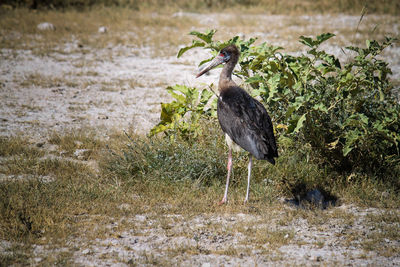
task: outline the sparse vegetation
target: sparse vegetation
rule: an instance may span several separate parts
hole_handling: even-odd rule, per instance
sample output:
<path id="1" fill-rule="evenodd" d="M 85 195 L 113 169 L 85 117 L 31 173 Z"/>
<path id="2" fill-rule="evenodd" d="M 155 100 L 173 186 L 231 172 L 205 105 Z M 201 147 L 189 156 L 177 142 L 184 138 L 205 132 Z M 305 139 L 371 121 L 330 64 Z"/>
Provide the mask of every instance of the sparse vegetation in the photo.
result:
<path id="1" fill-rule="evenodd" d="M 193 26 L 200 25 L 197 21 L 187 16 L 171 18 L 171 14 L 163 14 L 151 15 L 150 11 L 143 12 L 115 7 L 113 8 L 95 8 L 87 12 L 81 12 L 74 10 L 69 10 L 62 12 L 52 10 L 37 12 L 27 9 L 4 10 L 0 8 L 1 15 L 0 24 L 2 36 L 0 40 L 0 47 L 16 49 L 30 49 L 33 55 L 48 56 L 57 53 L 57 61 L 63 55 L 76 52 L 89 53 L 90 49 L 97 49 L 115 47 L 123 45 L 129 47 L 151 47 L 156 56 L 168 54 L 169 47 L 175 47 L 185 42 L 185 36 L 178 37 L 170 32 L 180 31 L 183 29 L 187 31 Z M 37 25 L 45 20 L 53 23 L 56 30 L 52 31 L 41 31 L 37 29 Z M 98 27 L 105 25 L 111 28 L 107 34 L 98 34 Z M 81 61 L 78 57 L 76 64 L 91 64 L 90 60 Z M 108 52 L 102 57 L 110 59 Z"/>
<path id="2" fill-rule="evenodd" d="M 355 180 L 349 180 L 307 161 L 304 152 L 293 152 L 293 148 L 281 144 L 282 153 L 275 168 L 258 161 L 253 171 L 254 181 L 251 191 L 253 201 L 249 207 L 242 204 L 242 196 L 246 186 L 245 180 L 240 178 L 246 174 L 247 159 L 244 153 L 237 154 L 232 185 L 232 198 L 229 204 L 221 207 L 216 205 L 223 188 L 225 172 L 224 164 L 225 152 L 223 138 L 216 124 L 207 124 L 199 140 L 195 144 L 184 140 L 172 142 L 154 137 L 150 139 L 130 134 L 114 134 L 105 143 L 92 134 L 65 135 L 53 134 L 49 142 L 57 147 L 56 152 L 68 151 L 59 158 L 50 159 L 43 150 L 36 148 L 26 151 L 29 144 L 19 146 L 11 139 L 2 142 L 2 154 L 14 157 L 4 162 L 9 171 L 1 171 L 3 175 L 29 174 L 31 179 L 1 181 L 1 239 L 26 243 L 50 242 L 57 247 L 65 247 L 78 232 L 81 239 L 109 238 L 111 234 L 106 222 L 118 222 L 118 227 L 113 230 L 114 235 L 121 235 L 132 227 L 138 233 L 146 235 L 145 229 L 161 228 L 172 236 L 181 236 L 182 232 L 175 226 L 181 219 L 169 219 L 165 214 L 178 214 L 188 220 L 200 214 L 207 214 L 211 218 L 216 214 L 235 214 L 239 212 L 260 216 L 259 222 L 265 223 L 265 227 L 258 229 L 252 221 L 245 221 L 228 229 L 218 223 L 201 226 L 203 230 L 230 235 L 240 232 L 247 238 L 240 242 L 245 248 L 254 244 L 266 253 L 285 245 L 296 244 L 295 234 L 290 231 L 291 222 L 302 218 L 314 227 L 330 220 L 339 220 L 338 225 L 355 223 L 347 212 L 328 213 L 321 211 L 292 210 L 284 207 L 278 200 L 282 197 L 296 197 L 295 183 L 303 183 L 310 188 L 319 187 L 340 198 L 342 202 L 397 209 L 400 202 L 395 190 L 383 185 L 375 184 L 373 180 L 365 179 L 360 183 Z M 370 239 L 379 243 L 384 238 L 396 239 L 396 212 L 389 216 L 382 214 L 371 217 L 371 225 L 385 223 L 385 236 L 372 234 L 361 246 L 368 251 L 372 245 Z M 75 151 L 83 147 L 93 149 L 90 158 L 100 163 L 98 169 L 82 161 L 70 161 Z M 126 219 L 136 214 L 147 214 L 154 221 L 150 227 Z M 213 249 L 207 253 L 235 256 L 240 253 L 233 248 Z M 179 246 L 179 253 L 202 253 L 203 247 L 189 246 Z M 30 248 L 13 248 L 14 256 L 23 255 L 29 258 Z M 347 245 L 353 244 L 361 235 L 351 231 Z M 185 236 L 195 235 L 195 229 L 186 230 Z M 67 260 L 70 254 L 60 255 L 60 260 Z M 387 191 L 391 192 L 382 200 L 381 193 Z M 175 256 L 177 247 L 167 252 Z M 43 176 L 51 176 L 52 180 L 44 180 Z M 10 153 L 8 147 L 14 147 Z M 270 228 L 271 223 L 277 227 Z M 390 256 L 398 252 L 392 251 Z M 281 222 L 275 222 L 280 217 Z"/>

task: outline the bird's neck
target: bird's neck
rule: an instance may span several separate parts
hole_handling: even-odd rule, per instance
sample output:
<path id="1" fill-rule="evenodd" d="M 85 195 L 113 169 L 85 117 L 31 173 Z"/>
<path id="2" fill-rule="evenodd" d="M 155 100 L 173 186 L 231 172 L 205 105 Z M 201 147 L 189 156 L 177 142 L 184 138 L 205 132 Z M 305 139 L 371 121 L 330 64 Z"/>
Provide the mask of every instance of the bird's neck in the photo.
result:
<path id="1" fill-rule="evenodd" d="M 234 68 L 236 64 L 237 63 L 233 61 L 229 61 L 224 67 L 220 75 L 219 84 L 219 91 L 223 91 L 223 90 L 228 88 L 231 86 L 236 86 L 232 79 L 232 73 Z"/>

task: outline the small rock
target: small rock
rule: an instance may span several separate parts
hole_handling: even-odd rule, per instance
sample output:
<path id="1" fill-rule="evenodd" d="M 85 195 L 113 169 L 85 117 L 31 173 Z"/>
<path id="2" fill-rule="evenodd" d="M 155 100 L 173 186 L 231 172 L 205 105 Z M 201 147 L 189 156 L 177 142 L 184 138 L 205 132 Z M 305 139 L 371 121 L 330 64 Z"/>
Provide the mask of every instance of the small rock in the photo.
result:
<path id="1" fill-rule="evenodd" d="M 40 142 L 35 145 L 39 148 L 42 148 L 44 146 L 45 142 Z"/>
<path id="2" fill-rule="evenodd" d="M 315 261 L 320 262 L 323 260 L 322 256 L 316 256 L 315 259 Z"/>
<path id="3" fill-rule="evenodd" d="M 83 142 L 79 141 L 76 141 L 74 142 L 77 147 L 79 147 L 83 146 Z"/>
<path id="4" fill-rule="evenodd" d="M 176 17 L 180 18 L 184 16 L 184 13 L 182 11 L 178 11 L 180 12 L 177 12 L 173 14 L 172 15 L 173 18 L 177 18 Z"/>
<path id="5" fill-rule="evenodd" d="M 82 252 L 83 255 L 86 255 L 90 253 L 90 249 L 84 249 Z"/>
<path id="6" fill-rule="evenodd" d="M 56 29 L 55 26 L 51 23 L 47 22 L 43 22 L 37 25 L 37 27 L 38 29 L 43 31 L 44 30 L 50 30 L 54 31 Z"/>
<path id="7" fill-rule="evenodd" d="M 211 267 L 211 264 L 207 262 L 205 263 L 204 263 L 200 266 L 205 267 Z"/>
<path id="8" fill-rule="evenodd" d="M 274 183 L 273 180 L 266 178 L 261 181 L 265 184 L 273 184 Z"/>
<path id="9" fill-rule="evenodd" d="M 130 205 L 126 203 L 123 203 L 117 207 L 122 210 L 128 210 L 126 211 L 130 210 Z"/>
<path id="10" fill-rule="evenodd" d="M 100 115 L 99 114 L 98 119 L 102 119 L 105 120 L 109 118 L 107 115 Z"/>
<path id="11" fill-rule="evenodd" d="M 88 159 L 87 158 L 90 151 L 89 149 L 77 149 L 74 153 L 74 155 L 77 159 L 82 160 Z"/>
<path id="12" fill-rule="evenodd" d="M 46 175 L 47 176 L 40 176 L 39 178 L 42 182 L 47 183 L 51 182 L 55 180 L 54 177 Z"/>
<path id="13" fill-rule="evenodd" d="M 102 26 L 98 28 L 98 33 L 102 33 L 103 34 L 108 32 L 108 28 L 104 26 Z"/>
<path id="14" fill-rule="evenodd" d="M 143 222 L 147 220 L 147 217 L 143 215 L 136 215 L 135 218 L 137 221 Z"/>

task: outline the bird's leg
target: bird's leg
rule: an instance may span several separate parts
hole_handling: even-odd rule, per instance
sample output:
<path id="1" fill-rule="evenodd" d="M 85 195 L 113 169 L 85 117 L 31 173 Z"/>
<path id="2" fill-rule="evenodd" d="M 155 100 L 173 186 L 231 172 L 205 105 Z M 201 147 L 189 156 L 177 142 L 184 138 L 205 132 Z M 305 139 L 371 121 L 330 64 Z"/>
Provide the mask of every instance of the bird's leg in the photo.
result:
<path id="1" fill-rule="evenodd" d="M 251 176 L 252 162 L 252 155 L 249 155 L 248 173 L 248 181 L 246 195 L 244 202 L 247 203 L 249 198 L 250 181 Z"/>
<path id="2" fill-rule="evenodd" d="M 232 149 L 229 145 L 228 155 L 227 172 L 227 179 L 226 184 L 225 191 L 223 199 L 219 202 L 219 205 L 221 205 L 227 202 L 227 198 L 229 183 L 230 177 L 232 166 Z"/>

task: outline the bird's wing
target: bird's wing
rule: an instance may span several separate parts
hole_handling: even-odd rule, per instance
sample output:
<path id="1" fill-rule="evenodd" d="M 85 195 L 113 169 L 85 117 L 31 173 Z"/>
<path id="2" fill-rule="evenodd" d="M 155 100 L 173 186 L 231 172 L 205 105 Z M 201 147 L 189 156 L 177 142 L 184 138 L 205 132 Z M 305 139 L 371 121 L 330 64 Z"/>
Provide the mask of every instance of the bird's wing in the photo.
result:
<path id="1" fill-rule="evenodd" d="M 271 120 L 263 105 L 261 103 L 254 99 L 243 90 L 238 87 L 228 91 L 222 92 L 218 101 L 218 116 L 221 127 L 231 138 L 236 143 L 259 159 L 266 159 L 273 162 L 273 158 L 278 156 L 276 144 Z"/>

